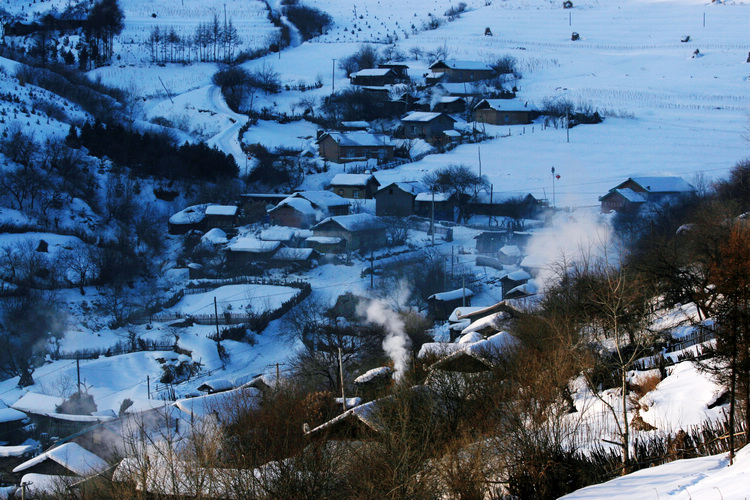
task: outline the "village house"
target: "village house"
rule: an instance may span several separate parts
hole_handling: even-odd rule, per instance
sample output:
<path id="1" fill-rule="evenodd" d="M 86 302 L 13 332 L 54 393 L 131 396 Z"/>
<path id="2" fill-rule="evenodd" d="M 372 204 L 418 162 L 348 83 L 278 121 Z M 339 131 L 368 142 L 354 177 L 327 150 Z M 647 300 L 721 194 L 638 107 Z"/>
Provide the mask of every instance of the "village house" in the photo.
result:
<path id="1" fill-rule="evenodd" d="M 293 266 L 297 268 L 303 268 L 308 269 L 314 267 L 321 257 L 321 253 L 312 248 L 296 248 L 280 247 L 270 260 L 274 267 L 281 266 Z"/>
<path id="2" fill-rule="evenodd" d="M 504 299 L 509 298 L 505 296 L 513 289 L 519 286 L 527 283 L 531 278 L 530 274 L 523 270 L 519 270 L 510 273 L 507 275 L 501 278 L 502 293 Z"/>
<path id="3" fill-rule="evenodd" d="M 632 177 L 611 189 L 608 193 L 600 197 L 602 213 L 608 213 L 612 211 L 622 212 L 637 211 L 644 203 L 659 203 L 667 199 L 685 195 L 695 191 L 694 187 L 680 177 L 664 176 L 666 177 Z"/>
<path id="4" fill-rule="evenodd" d="M 330 191 L 305 191 L 295 193 L 283 200 L 274 207 L 268 211 L 270 222 L 276 225 L 300 228 L 308 228 L 326 217 L 341 215 L 348 215 L 350 202 L 338 195 Z"/>
<path id="5" fill-rule="evenodd" d="M 437 370 L 464 373 L 476 373 L 490 370 L 496 367 L 501 360 L 503 353 L 517 344 L 518 340 L 506 331 L 496 333 L 488 338 L 466 344 L 443 357 L 429 367 L 430 371 Z"/>
<path id="6" fill-rule="evenodd" d="M 518 246 L 514 245 L 505 245 L 500 248 L 497 254 L 497 258 L 502 265 L 518 265 L 520 261 L 522 256 L 521 251 Z"/>
<path id="7" fill-rule="evenodd" d="M 430 66 L 431 77 L 435 80 L 453 82 L 471 82 L 493 78 L 495 74 L 494 70 L 488 65 L 484 63 L 476 61 L 446 60 L 439 60 Z"/>
<path id="8" fill-rule="evenodd" d="M 525 195 L 518 193 L 496 192 L 492 191 L 488 192 L 482 191 L 467 202 L 467 210 L 471 213 L 477 215 L 484 215 L 496 217 L 508 217 L 514 219 L 533 218 L 542 207 L 542 203 L 529 193 Z"/>
<path id="9" fill-rule="evenodd" d="M 426 191 L 426 187 L 420 182 L 412 181 L 414 182 L 394 182 L 383 187 L 376 192 L 374 197 L 376 201 L 376 216 L 390 216 L 407 217 L 415 214 L 415 201 L 418 194 Z"/>
<path id="10" fill-rule="evenodd" d="M 427 110 L 427 105 L 422 105 L 420 97 L 408 93 L 404 93 L 397 97 L 397 98 L 386 100 L 383 104 L 385 108 L 385 113 L 391 116 L 400 116 L 411 111 L 420 110 Z"/>
<path id="11" fill-rule="evenodd" d="M 389 69 L 393 71 L 396 75 L 397 81 L 399 83 L 405 83 L 409 81 L 408 69 L 409 67 L 408 65 L 398 62 L 392 62 L 378 63 L 378 68 L 385 69 Z"/>
<path id="12" fill-rule="evenodd" d="M 454 290 L 430 295 L 427 300 L 430 314 L 436 321 L 446 321 L 454 310 L 458 307 L 464 307 L 471 306 L 471 298 L 474 294 L 469 288 L 462 288 Z"/>
<path id="13" fill-rule="evenodd" d="M 457 208 L 456 197 L 453 193 L 429 192 L 419 192 L 415 198 L 415 214 L 421 217 L 430 218 L 434 217 L 435 220 L 442 220 L 455 221 Z"/>
<path id="14" fill-rule="evenodd" d="M 463 97 L 468 102 L 470 102 L 470 97 L 475 99 L 488 94 L 492 91 L 492 88 L 484 82 L 468 82 L 460 83 L 442 82 L 435 85 L 434 89 L 439 92 L 445 95 Z"/>
<path id="15" fill-rule="evenodd" d="M 355 161 L 364 161 L 370 159 L 375 159 L 381 164 L 392 160 L 394 156 L 395 145 L 388 136 L 381 134 L 373 134 L 361 131 L 354 132 L 330 132 L 324 133 L 318 138 L 319 155 L 326 160 L 336 163 L 345 163 Z"/>
<path id="16" fill-rule="evenodd" d="M 495 255 L 500 249 L 507 241 L 509 237 L 507 231 L 483 231 L 475 236 L 477 253 L 482 254 L 488 254 Z"/>
<path id="17" fill-rule="evenodd" d="M 391 85 L 396 83 L 398 79 L 396 72 L 392 69 L 388 68 L 373 68 L 371 69 L 363 69 L 350 75 L 350 82 L 352 85 L 363 86 L 378 86 Z"/>
<path id="18" fill-rule="evenodd" d="M 241 237 L 227 247 L 227 260 L 233 263 L 241 264 L 262 261 L 268 261 L 272 256 L 282 245 L 279 241 L 264 241 L 250 237 Z"/>
<path id="19" fill-rule="evenodd" d="M 372 199 L 380 184 L 373 174 L 336 174 L 331 182 L 330 190 L 334 193 L 343 198 L 356 199 Z"/>
<path id="20" fill-rule="evenodd" d="M 423 139 L 429 142 L 436 142 L 442 139 L 444 130 L 452 130 L 456 120 L 447 114 L 438 112 L 424 112 L 416 111 L 408 114 L 401 119 L 402 124 L 405 137 L 412 139 L 418 138 Z"/>
<path id="21" fill-rule="evenodd" d="M 462 113 L 466 110 L 466 101 L 463 97 L 457 96 L 441 96 L 434 104 L 432 111 L 449 114 Z"/>
<path id="22" fill-rule="evenodd" d="M 205 210 L 205 227 L 210 228 L 231 229 L 236 227 L 238 219 L 238 207 L 233 205 L 208 205 Z"/>
<path id="23" fill-rule="evenodd" d="M 203 230 L 205 226 L 205 211 L 208 205 L 202 204 L 187 207 L 171 216 L 168 221 L 168 230 L 169 234 L 176 235 L 184 234 L 192 230 Z"/>
<path id="24" fill-rule="evenodd" d="M 535 118 L 539 116 L 539 112 L 535 107 L 517 100 L 509 99 L 484 99 L 475 106 L 473 111 L 474 121 L 494 125 L 507 125 L 530 124 Z"/>
<path id="25" fill-rule="evenodd" d="M 339 238 L 338 247 L 343 251 L 353 251 L 362 250 L 366 251 L 385 246 L 387 241 L 386 234 L 386 225 L 382 220 L 369 214 L 362 213 L 343 216 L 330 217 L 312 227 L 314 237 L 333 238 Z"/>

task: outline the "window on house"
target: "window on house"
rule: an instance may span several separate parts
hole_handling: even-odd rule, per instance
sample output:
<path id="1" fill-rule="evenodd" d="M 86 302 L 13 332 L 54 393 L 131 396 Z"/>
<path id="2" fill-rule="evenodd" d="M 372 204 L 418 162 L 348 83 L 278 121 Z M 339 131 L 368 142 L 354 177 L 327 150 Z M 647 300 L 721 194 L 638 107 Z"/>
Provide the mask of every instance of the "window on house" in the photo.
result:
<path id="1" fill-rule="evenodd" d="M 343 189 L 339 189 L 338 191 L 338 195 L 343 197 L 344 195 L 344 191 Z"/>
<path id="2" fill-rule="evenodd" d="M 354 199 L 359 199 L 359 194 L 360 194 L 359 190 L 353 190 L 352 195 Z"/>
<path id="3" fill-rule="evenodd" d="M 391 195 L 393 194 L 393 190 L 391 187 L 389 190 L 389 194 Z"/>
<path id="4" fill-rule="evenodd" d="M 413 133 L 416 134 L 418 133 L 418 127 L 416 126 L 411 127 L 413 128 Z"/>

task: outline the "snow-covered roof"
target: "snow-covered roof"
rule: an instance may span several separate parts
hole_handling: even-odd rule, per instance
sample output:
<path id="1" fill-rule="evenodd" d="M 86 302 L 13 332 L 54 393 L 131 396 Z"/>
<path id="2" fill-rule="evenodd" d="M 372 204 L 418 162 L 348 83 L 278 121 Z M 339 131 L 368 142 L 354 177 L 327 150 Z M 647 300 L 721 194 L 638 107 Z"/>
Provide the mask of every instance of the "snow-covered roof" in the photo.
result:
<path id="1" fill-rule="evenodd" d="M 507 245 L 500 248 L 498 251 L 504 255 L 511 257 L 516 257 L 521 255 L 521 252 L 518 246 L 514 245 Z"/>
<path id="2" fill-rule="evenodd" d="M 223 379 L 213 379 L 204 382 L 197 388 L 199 391 L 208 392 L 216 392 L 230 390 L 235 386 L 229 380 Z"/>
<path id="3" fill-rule="evenodd" d="M 434 70 L 434 68 L 439 68 L 443 66 L 447 66 L 452 69 L 461 70 L 493 70 L 490 66 L 483 62 L 466 60 L 439 60 L 431 65 L 428 69 Z"/>
<path id="4" fill-rule="evenodd" d="M 193 224 L 201 222 L 205 217 L 206 204 L 190 206 L 172 215 L 169 219 L 169 223 L 174 225 L 187 224 Z"/>
<path id="5" fill-rule="evenodd" d="M 355 384 L 364 384 L 369 382 L 376 378 L 381 377 L 390 377 L 393 372 L 392 368 L 385 366 L 372 369 L 357 377 L 354 381 Z"/>
<path id="6" fill-rule="evenodd" d="M 296 248 L 282 247 L 272 256 L 272 260 L 287 261 L 306 261 L 312 256 L 315 251 L 310 248 Z"/>
<path id="7" fill-rule="evenodd" d="M 395 186 L 404 191 L 409 193 L 416 194 L 420 193 L 426 190 L 426 186 L 422 183 L 418 181 L 397 181 L 389 184 L 380 188 L 377 192 L 381 192 L 386 189 Z"/>
<path id="8" fill-rule="evenodd" d="M 375 400 L 352 408 L 323 424 L 309 431 L 307 434 L 313 434 L 329 428 L 339 423 L 351 418 L 356 418 L 374 431 L 380 431 L 383 427 L 381 423 L 375 418 L 377 405 L 377 400 Z"/>
<path id="9" fill-rule="evenodd" d="M 452 371 L 465 371 L 472 372 L 485 370 L 491 367 L 496 356 L 511 347 L 517 345 L 517 339 L 507 332 L 502 331 L 486 339 L 464 344 L 452 344 L 460 347 L 455 351 L 443 358 L 433 364 L 430 369 L 440 369 Z"/>
<path id="10" fill-rule="evenodd" d="M 35 451 L 40 449 L 40 443 L 32 439 L 27 439 L 23 444 L 14 446 L 0 446 L 0 458 L 16 457 L 20 457 L 33 454 Z"/>
<path id="11" fill-rule="evenodd" d="M 292 240 L 297 236 L 297 232 L 296 228 L 284 226 L 272 226 L 260 232 L 260 239 L 263 241 L 273 241 L 288 242 Z"/>
<path id="12" fill-rule="evenodd" d="M 51 396 L 32 392 L 28 392 L 11 405 L 12 408 L 23 412 L 35 414 L 43 414 L 56 413 L 56 408 L 64 402 L 64 398 L 53 396 Z"/>
<path id="13" fill-rule="evenodd" d="M 531 282 L 526 283 L 522 284 L 513 288 L 505 294 L 509 297 L 518 294 L 526 296 L 528 295 L 532 295 L 536 294 L 537 290 L 536 286 Z"/>
<path id="14" fill-rule="evenodd" d="M 344 186 L 364 186 L 373 179 L 375 179 L 372 174 L 342 174 L 344 173 L 335 175 L 331 181 L 331 185 Z"/>
<path id="15" fill-rule="evenodd" d="M 254 409 L 259 403 L 261 397 L 261 393 L 258 389 L 251 387 L 243 387 L 245 388 L 224 391 L 197 397 L 181 399 L 175 401 L 174 406 L 180 410 L 195 418 L 202 418 L 208 415 L 220 412 L 229 405 L 235 407 L 241 404 Z"/>
<path id="16" fill-rule="evenodd" d="M 388 68 L 370 68 L 366 69 L 363 69 L 350 75 L 352 77 L 364 77 L 381 76 L 385 76 L 392 72 L 392 69 Z"/>
<path id="17" fill-rule="evenodd" d="M 444 113 L 436 112 L 415 111 L 408 114 L 401 119 L 402 122 L 429 122 L 441 116 L 441 115 L 446 117 L 453 121 L 457 121 L 455 119 Z"/>
<path id="18" fill-rule="evenodd" d="M 470 289 L 466 288 L 462 288 L 454 290 L 438 293 L 431 295 L 427 300 L 446 301 L 451 301 L 460 299 L 464 297 L 472 297 L 474 294 Z"/>
<path id="19" fill-rule="evenodd" d="M 0 423 L 6 423 L 16 421 L 24 420 L 28 416 L 26 414 L 16 409 L 10 408 L 4 408 L 0 410 Z"/>
<path id="20" fill-rule="evenodd" d="M 205 215 L 210 216 L 236 216 L 239 207 L 232 205 L 209 205 L 205 210 Z"/>
<path id="21" fill-rule="evenodd" d="M 647 200 L 646 196 L 641 192 L 637 192 L 629 188 L 620 188 L 612 190 L 607 195 L 619 194 L 629 202 L 634 203 L 645 203 Z M 603 197 L 601 198 L 606 198 L 606 195 Z"/>
<path id="22" fill-rule="evenodd" d="M 479 102 L 475 108 L 476 109 L 486 103 L 489 108 L 499 111 L 519 112 L 528 111 L 538 111 L 538 109 L 532 105 L 529 105 L 528 102 L 524 102 L 514 99 L 484 99 Z"/>
<path id="23" fill-rule="evenodd" d="M 386 227 L 385 223 L 378 217 L 365 213 L 358 214 L 330 217 L 325 219 L 311 228 L 314 230 L 330 223 L 336 224 L 347 231 L 351 232 L 367 230 L 382 229 Z"/>
<path id="24" fill-rule="evenodd" d="M 228 243 L 227 234 L 222 230 L 218 228 L 213 228 L 207 232 L 201 237 L 201 241 L 204 242 L 211 243 L 216 245 Z"/>
<path id="25" fill-rule="evenodd" d="M 444 202 L 449 201 L 453 197 L 452 193 L 432 192 L 422 192 L 416 195 L 415 200 L 421 202 L 433 202 L 433 198 L 435 202 Z"/>
<path id="26" fill-rule="evenodd" d="M 291 196 L 299 198 L 303 198 L 309 201 L 314 205 L 320 208 L 328 209 L 332 207 L 348 206 L 351 203 L 346 199 L 331 191 L 323 190 L 319 190 L 315 191 L 304 191 L 295 193 Z"/>
<path id="27" fill-rule="evenodd" d="M 680 177 L 672 176 L 666 176 L 664 177 L 633 177 L 629 179 L 635 182 L 646 190 L 652 193 L 690 192 L 696 190 L 693 186 Z"/>
<path id="28" fill-rule="evenodd" d="M 468 344 L 475 343 L 485 339 L 482 335 L 476 331 L 471 331 L 473 332 L 468 332 L 462 335 L 459 339 L 457 343 L 459 345 L 463 348 Z"/>
<path id="29" fill-rule="evenodd" d="M 335 142 L 341 146 L 366 146 L 370 147 L 375 146 L 393 146 L 393 143 L 387 135 L 381 134 L 374 134 L 363 131 L 354 131 L 350 132 L 327 132 L 321 139 L 326 135 L 331 137 Z"/>
<path id="30" fill-rule="evenodd" d="M 303 214 L 308 215 L 313 215 L 316 213 L 316 209 L 315 209 L 310 201 L 299 197 L 289 196 L 291 197 L 286 198 L 280 202 L 274 207 L 268 210 L 269 213 L 273 212 L 285 206 L 289 206 L 294 209 Z"/>
<path id="31" fill-rule="evenodd" d="M 520 281 L 527 280 L 531 279 L 531 275 L 527 272 L 523 270 L 518 270 L 508 274 L 504 278 L 514 281 Z"/>
<path id="32" fill-rule="evenodd" d="M 461 316 L 474 312 L 479 311 L 486 308 L 486 306 L 468 306 L 464 307 L 456 307 L 449 317 L 447 321 L 454 323 L 462 321 Z"/>
<path id="33" fill-rule="evenodd" d="M 450 129 L 452 130 L 447 130 L 443 131 L 443 134 L 448 137 L 457 138 L 461 137 L 461 133 L 459 131 Z"/>
<path id="34" fill-rule="evenodd" d="M 101 471 L 109 467 L 104 460 L 74 442 L 69 442 L 51 449 L 15 467 L 12 472 L 16 473 L 21 472 L 42 463 L 47 460 L 51 460 L 74 473 L 80 476 L 87 476 Z"/>
<path id="35" fill-rule="evenodd" d="M 262 253 L 268 253 L 273 251 L 280 247 L 282 244 L 278 241 L 263 241 L 249 237 L 243 237 L 238 239 L 235 243 L 229 245 L 228 249 L 233 252 Z"/>
<path id="36" fill-rule="evenodd" d="M 500 312 L 484 317 L 479 319 L 470 324 L 469 326 L 462 330 L 462 334 L 466 334 L 474 332 L 478 332 L 487 328 L 495 327 L 494 326 L 495 321 L 504 317 L 506 313 Z"/>
<path id="37" fill-rule="evenodd" d="M 458 95 L 470 95 L 485 94 L 489 89 L 486 84 L 474 82 L 468 82 L 464 83 L 441 83 L 437 86 L 449 94 Z"/>
<path id="38" fill-rule="evenodd" d="M 438 103 L 444 104 L 448 104 L 456 102 L 460 100 L 463 100 L 463 98 L 459 96 L 443 96 L 438 99 Z"/>
<path id="39" fill-rule="evenodd" d="M 446 356 L 458 350 L 463 349 L 464 345 L 455 343 L 434 342 L 432 343 L 426 343 L 422 345 L 417 356 L 420 359 L 432 355 L 440 357 Z"/>

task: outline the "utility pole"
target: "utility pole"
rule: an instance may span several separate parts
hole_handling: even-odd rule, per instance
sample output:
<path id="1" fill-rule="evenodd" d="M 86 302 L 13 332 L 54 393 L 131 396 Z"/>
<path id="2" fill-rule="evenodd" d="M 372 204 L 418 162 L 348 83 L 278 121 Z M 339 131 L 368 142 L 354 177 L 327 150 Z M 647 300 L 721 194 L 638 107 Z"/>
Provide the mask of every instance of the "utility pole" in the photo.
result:
<path id="1" fill-rule="evenodd" d="M 147 375 L 147 387 L 148 399 L 152 399 L 150 397 L 150 377 L 151 376 Z"/>
<path id="2" fill-rule="evenodd" d="M 493 196 L 494 186 L 495 185 L 491 184 L 490 195 L 490 213 L 488 216 L 488 226 L 491 226 L 492 216 L 492 212 L 493 212 L 492 208 L 493 202 Z"/>
<path id="3" fill-rule="evenodd" d="M 76 357 L 77 373 L 77 381 L 78 393 L 80 394 L 81 389 L 80 370 L 80 360 L 78 356 Z"/>
<path id="4" fill-rule="evenodd" d="M 435 193 L 433 188 L 432 195 L 431 217 L 431 224 L 432 242 L 433 247 L 435 244 Z"/>
<path id="5" fill-rule="evenodd" d="M 373 249 L 371 249 L 371 254 L 370 258 L 371 268 L 370 267 L 371 275 L 371 279 L 370 288 L 374 290 L 374 262 Z"/>
<path id="6" fill-rule="evenodd" d="M 552 181 L 553 203 L 552 204 L 553 209 L 554 209 L 556 205 L 555 194 L 555 168 L 553 165 L 551 169 Z"/>
<path id="7" fill-rule="evenodd" d="M 466 305 L 466 296 L 465 279 L 465 275 L 462 279 L 462 307 L 465 307 Z"/>
<path id="8" fill-rule="evenodd" d="M 344 384 L 343 368 L 342 355 L 342 351 L 340 347 L 338 349 L 339 362 L 340 374 L 340 379 L 342 399 L 342 402 L 344 413 L 347 409 Z"/>
<path id="9" fill-rule="evenodd" d="M 332 59 L 332 90 L 331 94 L 332 96 L 335 92 L 335 66 L 336 58 Z"/>
<path id="10" fill-rule="evenodd" d="M 218 315 L 217 300 L 215 296 L 214 298 L 215 313 L 215 317 L 216 335 L 217 344 L 220 345 L 220 339 L 219 324 Z"/>
<path id="11" fill-rule="evenodd" d="M 482 173 L 481 152 L 481 149 L 479 145 L 478 146 L 478 154 L 479 172 L 479 176 L 481 179 Z"/>

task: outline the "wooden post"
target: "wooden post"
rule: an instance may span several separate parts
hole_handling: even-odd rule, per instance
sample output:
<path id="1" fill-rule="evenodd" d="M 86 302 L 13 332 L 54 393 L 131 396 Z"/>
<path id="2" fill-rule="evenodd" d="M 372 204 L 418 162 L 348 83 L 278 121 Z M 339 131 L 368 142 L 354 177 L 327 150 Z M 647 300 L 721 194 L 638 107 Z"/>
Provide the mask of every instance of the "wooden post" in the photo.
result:
<path id="1" fill-rule="evenodd" d="M 151 399 L 150 394 L 150 376 L 147 375 L 147 387 L 148 399 Z"/>
<path id="2" fill-rule="evenodd" d="M 463 277 L 462 280 L 462 296 L 463 294 L 462 301 L 462 307 L 465 307 L 466 305 L 466 296 L 465 281 L 465 277 Z"/>

